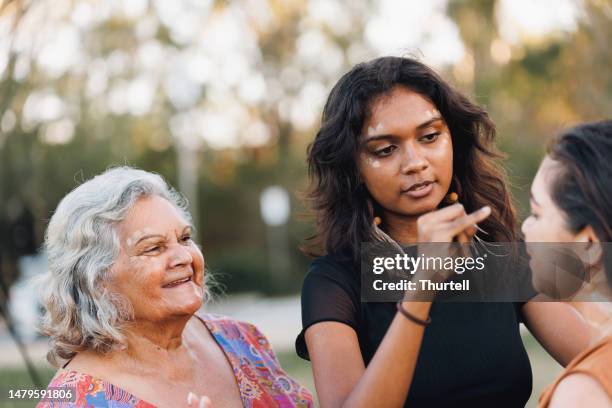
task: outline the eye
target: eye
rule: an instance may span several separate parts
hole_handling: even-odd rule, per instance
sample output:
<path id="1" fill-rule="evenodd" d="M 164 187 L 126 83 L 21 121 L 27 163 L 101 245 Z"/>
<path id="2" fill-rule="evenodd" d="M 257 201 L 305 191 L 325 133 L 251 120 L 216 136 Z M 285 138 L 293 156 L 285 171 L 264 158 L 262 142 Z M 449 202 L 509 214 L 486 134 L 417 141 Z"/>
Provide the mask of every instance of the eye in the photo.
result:
<path id="1" fill-rule="evenodd" d="M 388 156 L 393 153 L 393 152 L 396 148 L 396 146 L 392 145 L 390 145 L 386 147 L 375 151 L 374 154 L 379 157 L 384 157 Z"/>
<path id="2" fill-rule="evenodd" d="M 431 143 L 435 141 L 438 137 L 440 134 L 440 132 L 435 132 L 422 136 L 420 139 L 420 140 L 425 142 L 426 143 Z"/>
<path id="3" fill-rule="evenodd" d="M 186 235 L 180 238 L 181 242 L 186 243 L 191 241 L 192 240 L 192 236 L 190 235 Z"/>
<path id="4" fill-rule="evenodd" d="M 142 252 L 147 253 L 153 253 L 158 251 L 161 250 L 161 246 L 157 245 L 153 245 L 155 246 L 148 247 Z"/>

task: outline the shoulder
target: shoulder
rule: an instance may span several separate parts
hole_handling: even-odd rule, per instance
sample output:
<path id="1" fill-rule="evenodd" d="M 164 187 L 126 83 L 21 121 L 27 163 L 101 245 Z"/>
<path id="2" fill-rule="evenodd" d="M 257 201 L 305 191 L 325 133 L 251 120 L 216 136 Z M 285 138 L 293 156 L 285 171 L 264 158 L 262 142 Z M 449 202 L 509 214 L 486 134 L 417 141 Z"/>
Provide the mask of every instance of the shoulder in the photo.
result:
<path id="1" fill-rule="evenodd" d="M 318 289 L 320 285 L 327 286 L 325 285 L 341 286 L 346 290 L 358 288 L 360 284 L 360 271 L 356 269 L 351 261 L 331 255 L 326 255 L 313 260 L 304 279 L 303 286 L 303 291 L 313 286 L 315 286 L 311 289 Z"/>
<path id="2" fill-rule="evenodd" d="M 572 373 L 560 381 L 553 394 L 549 407 L 554 408 L 559 408 L 580 406 L 597 407 L 610 407 L 610 397 L 600 382 L 590 375 L 583 373 Z"/>
<path id="3" fill-rule="evenodd" d="M 195 314 L 206 323 L 208 327 L 212 326 L 225 329 L 247 331 L 259 331 L 255 325 L 251 323 L 246 322 L 227 316 L 199 311 Z"/>
<path id="4" fill-rule="evenodd" d="M 609 368 L 612 364 L 612 337 L 606 337 L 597 344 L 580 354 L 568 367 L 567 371 L 554 390 L 551 400 L 550 407 L 567 407 L 580 405 L 592 407 L 609 407 L 612 399 L 612 372 Z"/>
<path id="5" fill-rule="evenodd" d="M 40 402 L 36 408 L 41 408 L 61 406 L 67 408 L 86 406 L 106 406 L 114 403 L 114 406 L 148 408 L 152 408 L 153 406 L 122 389 L 94 376 L 84 373 L 70 370 L 60 369 L 56 374 L 48 385 L 48 389 L 64 389 L 68 392 L 74 392 L 74 397 L 71 398 L 72 402 L 68 402 L 58 405 L 48 402 Z"/>
<path id="6" fill-rule="evenodd" d="M 301 292 L 302 314 L 303 323 L 329 314 L 330 310 L 339 310 L 344 314 L 348 312 L 352 313 L 359 308 L 361 288 L 361 277 L 360 271 L 356 270 L 352 263 L 332 256 L 328 255 L 315 259 L 312 263 L 304 279 Z"/>
<path id="7" fill-rule="evenodd" d="M 219 335 L 228 340 L 243 341 L 257 347 L 270 348 L 269 342 L 265 335 L 261 332 L 257 326 L 251 323 L 238 320 L 227 316 L 200 312 L 197 312 L 197 316 L 202 319 L 213 335 Z"/>
<path id="8" fill-rule="evenodd" d="M 328 254 L 314 259 L 310 265 L 308 272 L 310 274 L 319 274 L 342 275 L 350 274 L 351 275 L 357 274 L 358 271 L 355 271 L 353 262 L 349 259 L 341 256 Z"/>

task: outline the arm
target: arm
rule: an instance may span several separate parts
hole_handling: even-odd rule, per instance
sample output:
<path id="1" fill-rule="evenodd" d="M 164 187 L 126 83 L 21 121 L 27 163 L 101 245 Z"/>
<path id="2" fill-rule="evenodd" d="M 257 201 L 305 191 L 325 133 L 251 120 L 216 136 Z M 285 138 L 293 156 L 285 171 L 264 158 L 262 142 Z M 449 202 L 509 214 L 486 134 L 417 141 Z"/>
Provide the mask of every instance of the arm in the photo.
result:
<path id="1" fill-rule="evenodd" d="M 397 312 L 395 317 L 367 369 L 364 364 L 355 331 L 347 325 L 335 322 L 321 322 L 309 327 L 305 333 L 306 341 L 312 363 L 315 383 L 321 407 L 395 407 L 404 405 L 412 379 L 425 327 L 413 323 Z M 411 314 L 422 319 L 427 319 L 432 302 L 404 302 L 403 307 Z"/>
<path id="2" fill-rule="evenodd" d="M 321 407 L 395 407 L 404 405 L 411 384 L 425 328 L 396 313 L 381 343 L 366 369 L 361 354 L 357 336 L 354 329 L 342 323 L 322 322 L 314 324 L 305 331 L 305 339 L 312 363 L 315 382 Z M 418 242 L 452 242 L 453 238 L 471 228 L 490 214 L 488 206 L 467 216 L 462 205 L 457 204 L 423 215 L 417 220 Z M 419 302 L 404 301 L 402 305 L 405 311 L 418 319 L 427 320 L 431 306 L 431 301 Z M 416 293 L 407 293 L 408 298 Z M 427 299 L 433 299 L 432 293 Z"/>
<path id="3" fill-rule="evenodd" d="M 545 302 L 529 301 L 522 308 L 525 325 L 539 342 L 556 361 L 565 366 L 577 355 L 588 347 L 590 342 L 590 326 L 570 304 L 562 302 Z"/>
<path id="4" fill-rule="evenodd" d="M 593 408 L 603 408 L 610 407 L 612 403 L 603 387 L 592 377 L 586 374 L 576 373 L 568 376 L 560 382 L 553 394 L 552 400 L 549 405 L 550 408 L 567 408 L 579 406 Z"/>

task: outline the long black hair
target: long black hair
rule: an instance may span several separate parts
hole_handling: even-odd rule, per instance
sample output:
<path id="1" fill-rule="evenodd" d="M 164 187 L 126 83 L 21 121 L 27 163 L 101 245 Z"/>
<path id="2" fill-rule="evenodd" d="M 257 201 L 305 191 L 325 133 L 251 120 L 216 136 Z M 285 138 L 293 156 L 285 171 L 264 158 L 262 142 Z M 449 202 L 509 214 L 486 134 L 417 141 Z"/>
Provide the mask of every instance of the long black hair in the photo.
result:
<path id="1" fill-rule="evenodd" d="M 425 97 L 435 105 L 448 125 L 453 143 L 453 191 L 458 192 L 460 201 L 468 212 L 489 204 L 493 212 L 481 225 L 488 235 L 481 237 L 488 241 L 515 241 L 518 234 L 516 214 L 505 180 L 505 175 L 495 161 L 501 157 L 492 144 L 496 133 L 495 127 L 485 111 L 451 86 L 429 67 L 414 59 L 399 57 L 384 57 L 356 65 L 338 81 L 331 91 L 323 110 L 321 127 L 308 150 L 308 159 L 310 186 L 307 197 L 317 219 L 317 234 L 307 240 L 308 253 L 349 253 L 354 260 L 358 257 L 361 242 L 370 241 L 373 236 L 372 212 L 368 205 L 369 194 L 361 180 L 355 160 L 363 127 L 369 116 L 373 102 L 400 85 Z"/>

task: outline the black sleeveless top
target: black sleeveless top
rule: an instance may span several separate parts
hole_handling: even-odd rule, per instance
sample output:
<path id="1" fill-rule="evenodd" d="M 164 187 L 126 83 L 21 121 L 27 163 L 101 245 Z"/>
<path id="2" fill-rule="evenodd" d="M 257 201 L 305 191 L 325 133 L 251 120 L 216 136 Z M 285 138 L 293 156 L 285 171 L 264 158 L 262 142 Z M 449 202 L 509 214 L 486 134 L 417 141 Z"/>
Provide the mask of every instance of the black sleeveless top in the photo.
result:
<path id="1" fill-rule="evenodd" d="M 532 375 L 530 363 L 519 332 L 522 303 L 450 303 L 434 302 L 430 312 L 431 322 L 426 328 L 405 407 L 524 407 L 532 392 Z M 373 357 L 396 313 L 395 303 L 360 302 L 360 273 L 354 270 L 353 263 L 328 255 L 317 259 L 312 264 L 305 278 L 302 290 L 302 318 L 303 328 L 296 341 L 296 354 L 305 359 L 309 359 L 303 333 L 310 326 L 321 321 L 335 321 L 350 325 L 357 334 L 363 359 L 367 367 Z"/>

